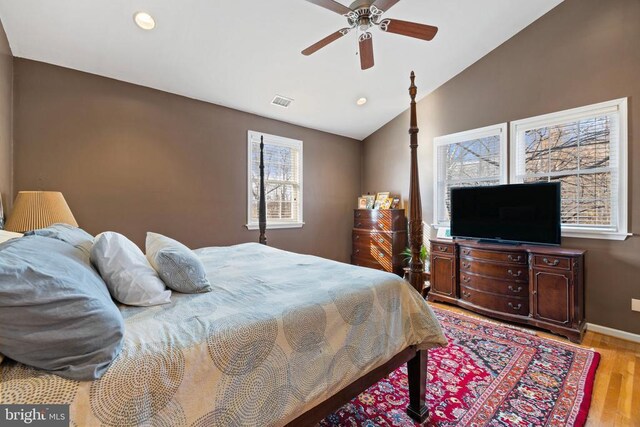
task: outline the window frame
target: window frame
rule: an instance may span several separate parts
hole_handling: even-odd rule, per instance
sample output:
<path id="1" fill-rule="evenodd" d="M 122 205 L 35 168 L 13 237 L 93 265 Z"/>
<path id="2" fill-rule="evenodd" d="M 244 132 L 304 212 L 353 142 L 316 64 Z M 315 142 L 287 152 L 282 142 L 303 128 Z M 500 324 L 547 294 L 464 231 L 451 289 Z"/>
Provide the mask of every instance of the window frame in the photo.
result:
<path id="1" fill-rule="evenodd" d="M 433 188 L 433 196 L 434 206 L 432 222 L 432 226 L 437 229 L 450 227 L 450 221 L 440 221 L 438 215 L 440 208 L 439 193 L 438 188 L 440 172 L 440 168 L 438 164 L 438 149 L 442 146 L 493 136 L 498 136 L 500 139 L 500 165 L 499 184 L 506 184 L 508 181 L 508 143 L 507 138 L 508 122 L 497 124 L 446 135 L 435 137 L 433 141 L 433 169 L 434 173 Z"/>
<path id="2" fill-rule="evenodd" d="M 617 112 L 619 117 L 618 128 L 618 162 L 616 166 L 618 179 L 617 186 L 618 190 L 617 199 L 617 212 L 611 214 L 616 218 L 615 231 L 610 228 L 602 228 L 571 225 L 561 225 L 561 231 L 562 237 L 590 238 L 612 240 L 624 240 L 631 235 L 628 230 L 628 98 L 621 98 L 613 100 L 514 121 L 510 123 L 510 183 L 522 183 L 525 178 L 519 178 L 517 168 L 518 157 L 523 155 L 521 139 L 525 132 L 529 130 L 547 126 L 552 126 L 582 119 L 591 118 L 595 116 Z"/>
<path id="3" fill-rule="evenodd" d="M 293 148 L 299 151 L 299 162 L 298 173 L 299 177 L 298 184 L 299 188 L 298 207 L 298 221 L 286 221 L 270 222 L 267 218 L 267 229 L 277 229 L 302 228 L 304 224 L 303 215 L 303 141 L 265 133 L 249 130 L 247 134 L 247 185 L 246 189 L 247 193 L 247 223 L 244 225 L 250 230 L 255 230 L 259 229 L 259 220 L 253 221 L 251 217 L 252 195 L 252 190 L 251 186 L 252 182 L 251 170 L 252 164 L 252 142 L 255 140 L 260 141 L 260 136 L 264 137 L 264 144 L 276 145 Z"/>

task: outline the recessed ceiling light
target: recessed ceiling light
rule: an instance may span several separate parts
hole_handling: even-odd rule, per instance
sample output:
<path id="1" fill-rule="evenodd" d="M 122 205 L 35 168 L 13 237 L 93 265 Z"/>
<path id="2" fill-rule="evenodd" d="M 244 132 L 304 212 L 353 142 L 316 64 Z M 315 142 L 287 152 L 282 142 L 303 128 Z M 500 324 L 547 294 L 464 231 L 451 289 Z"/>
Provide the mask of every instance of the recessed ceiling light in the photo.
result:
<path id="1" fill-rule="evenodd" d="M 145 12 L 137 12 L 134 16 L 134 20 L 137 25 L 142 29 L 147 30 L 151 30 L 155 28 L 156 24 L 154 18 L 149 14 Z"/>
<path id="2" fill-rule="evenodd" d="M 362 106 L 367 103 L 367 98 L 363 97 L 360 97 L 356 102 L 356 103 L 358 106 Z"/>

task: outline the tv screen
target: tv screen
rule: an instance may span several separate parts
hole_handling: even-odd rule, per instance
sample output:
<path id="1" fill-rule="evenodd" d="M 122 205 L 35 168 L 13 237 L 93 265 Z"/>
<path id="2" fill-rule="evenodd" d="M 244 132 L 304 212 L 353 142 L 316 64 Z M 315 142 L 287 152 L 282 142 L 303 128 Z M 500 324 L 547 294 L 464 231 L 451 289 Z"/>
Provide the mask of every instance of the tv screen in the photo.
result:
<path id="1" fill-rule="evenodd" d="M 451 237 L 470 238 L 522 243 L 552 244 L 559 245 L 561 241 L 560 194 L 560 183 L 534 183 L 532 184 L 521 184 L 475 187 L 452 188 L 450 196 L 451 222 Z"/>

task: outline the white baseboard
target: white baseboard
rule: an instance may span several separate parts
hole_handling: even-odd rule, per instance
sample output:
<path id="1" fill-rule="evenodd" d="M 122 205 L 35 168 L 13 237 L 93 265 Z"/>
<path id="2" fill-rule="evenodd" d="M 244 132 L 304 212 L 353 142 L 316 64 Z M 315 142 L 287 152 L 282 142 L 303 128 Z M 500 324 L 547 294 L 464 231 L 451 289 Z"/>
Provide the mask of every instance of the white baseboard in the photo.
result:
<path id="1" fill-rule="evenodd" d="M 624 331 L 603 326 L 591 323 L 587 323 L 587 330 L 614 337 L 630 341 L 637 343 L 640 343 L 640 334 L 636 334 Z"/>

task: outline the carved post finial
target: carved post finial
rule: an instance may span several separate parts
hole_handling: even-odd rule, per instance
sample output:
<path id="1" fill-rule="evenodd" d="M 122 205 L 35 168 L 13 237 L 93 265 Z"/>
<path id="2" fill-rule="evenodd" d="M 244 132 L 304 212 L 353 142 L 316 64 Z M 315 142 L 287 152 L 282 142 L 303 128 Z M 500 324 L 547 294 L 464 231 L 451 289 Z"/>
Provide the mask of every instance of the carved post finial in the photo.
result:
<path id="1" fill-rule="evenodd" d="M 416 99 L 415 98 L 417 92 L 417 88 L 415 85 L 415 74 L 412 70 L 410 77 L 411 82 L 410 89 L 410 94 L 412 101 Z"/>
<path id="2" fill-rule="evenodd" d="M 260 175 L 259 190 L 260 194 L 259 205 L 259 231 L 260 229 L 259 243 L 265 245 L 267 244 L 266 234 L 266 205 L 265 196 L 264 173 L 264 146 L 263 137 L 261 134 L 260 145 L 260 161 L 259 165 Z"/>

